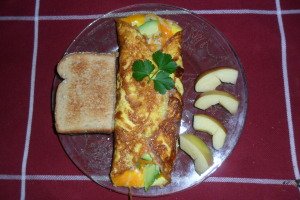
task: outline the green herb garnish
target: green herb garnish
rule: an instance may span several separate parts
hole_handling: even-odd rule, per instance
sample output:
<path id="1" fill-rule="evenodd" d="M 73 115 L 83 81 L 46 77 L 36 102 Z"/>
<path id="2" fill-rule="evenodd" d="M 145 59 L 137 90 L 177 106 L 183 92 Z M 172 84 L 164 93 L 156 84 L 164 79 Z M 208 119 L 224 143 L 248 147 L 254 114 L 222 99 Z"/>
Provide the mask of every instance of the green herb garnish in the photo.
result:
<path id="1" fill-rule="evenodd" d="M 150 75 L 153 71 L 155 68 L 153 64 L 150 60 L 136 60 L 133 64 L 132 68 L 133 74 L 133 78 L 134 78 L 138 81 L 142 81 L 145 77 L 149 77 L 148 84 L 151 80 L 154 82 L 154 86 L 155 90 L 159 92 L 161 94 L 165 94 L 167 90 L 171 90 L 174 86 L 175 84 L 173 80 L 170 76 L 170 74 L 174 73 L 176 70 L 177 66 L 176 62 L 174 62 L 170 54 L 163 53 L 162 51 L 156 51 L 152 56 L 153 61 L 154 61 L 158 68 L 159 69 L 155 72 L 150 76 Z"/>
<path id="2" fill-rule="evenodd" d="M 143 61 L 142 60 L 138 60 L 134 62 L 133 67 L 132 69 L 134 73 L 133 72 L 133 77 L 138 81 L 140 81 L 147 76 L 150 78 L 149 76 L 150 74 L 154 69 L 154 67 L 151 61 L 147 60 Z"/>
<path id="3" fill-rule="evenodd" d="M 166 72 L 170 74 L 175 72 L 177 66 L 176 62 L 173 61 L 171 56 L 170 54 L 166 54 L 160 51 L 156 51 L 152 56 L 152 57 L 154 61 L 157 65 L 159 70 L 165 71 Z"/>
<path id="4" fill-rule="evenodd" d="M 155 78 L 154 79 L 154 86 L 155 90 L 162 94 L 165 94 L 167 90 L 170 90 L 175 87 L 173 86 L 175 85 L 173 80 L 170 76 L 169 78 L 169 73 L 163 71 L 159 71 Z"/>

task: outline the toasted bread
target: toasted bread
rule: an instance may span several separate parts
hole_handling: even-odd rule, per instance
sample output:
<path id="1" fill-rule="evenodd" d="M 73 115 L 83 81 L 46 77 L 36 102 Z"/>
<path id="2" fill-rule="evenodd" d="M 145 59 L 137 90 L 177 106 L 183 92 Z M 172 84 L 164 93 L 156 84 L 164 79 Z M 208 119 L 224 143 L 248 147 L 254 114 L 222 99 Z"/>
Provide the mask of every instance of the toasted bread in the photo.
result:
<path id="1" fill-rule="evenodd" d="M 64 79 L 59 85 L 56 94 L 55 117 L 55 124 L 57 132 L 65 134 L 88 133 L 111 133 L 114 129 L 114 113 L 116 94 L 116 69 L 115 65 L 116 59 L 116 54 L 104 54 L 85 52 L 80 53 L 73 53 L 65 56 L 59 63 L 57 67 L 57 71 L 60 77 Z"/>

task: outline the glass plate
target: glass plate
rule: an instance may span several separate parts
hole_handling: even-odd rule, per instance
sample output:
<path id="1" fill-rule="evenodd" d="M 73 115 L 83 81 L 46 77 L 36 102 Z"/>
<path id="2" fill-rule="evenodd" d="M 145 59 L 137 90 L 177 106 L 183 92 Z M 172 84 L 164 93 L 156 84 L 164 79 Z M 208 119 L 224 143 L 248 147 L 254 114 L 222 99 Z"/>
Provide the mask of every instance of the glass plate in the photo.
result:
<path id="1" fill-rule="evenodd" d="M 118 48 L 116 30 L 114 18 L 121 17 L 137 13 L 154 13 L 177 22 L 183 27 L 183 36 L 182 53 L 185 72 L 183 76 L 183 82 L 185 91 L 184 98 L 184 106 L 180 130 L 180 134 L 185 133 L 193 133 L 199 136 L 206 142 L 213 153 L 214 163 L 205 173 L 199 175 L 195 172 L 193 161 L 183 152 L 179 148 L 172 175 L 172 182 L 164 188 L 153 187 L 147 192 L 142 189 L 132 189 L 131 191 L 133 196 L 157 196 L 169 194 L 189 188 L 200 183 L 218 169 L 234 148 L 241 134 L 245 119 L 247 107 L 247 87 L 243 69 L 237 55 L 229 43 L 221 33 L 213 26 L 202 18 L 184 9 L 172 6 L 159 4 L 142 4 L 122 8 L 109 13 L 96 20 L 85 28 L 67 49 L 66 53 L 89 51 L 94 52 L 117 52 Z M 113 152 L 113 135 L 99 134 L 84 134 L 80 135 L 58 135 L 60 141 L 67 154 L 70 158 L 80 170 L 94 181 L 100 185 L 111 190 L 126 194 L 128 193 L 128 189 L 123 187 L 114 187 L 109 178 Z M 206 70 L 213 68 L 219 66 L 232 66 L 239 71 L 238 81 L 235 85 L 227 84 L 223 84 L 216 89 L 227 91 L 237 96 L 240 101 L 238 112 L 233 116 L 223 108 L 217 105 L 210 108 L 205 111 L 201 111 L 193 106 L 195 99 L 198 94 L 194 91 L 194 87 L 196 76 Z M 228 132 L 227 138 L 223 148 L 217 151 L 212 148 L 211 136 L 202 132 L 196 131 L 192 128 L 193 115 L 197 113 L 205 113 L 213 116 L 220 120 L 226 128 Z M 55 93 L 60 80 L 57 74 L 54 79 L 52 95 L 52 108 L 55 104 Z"/>

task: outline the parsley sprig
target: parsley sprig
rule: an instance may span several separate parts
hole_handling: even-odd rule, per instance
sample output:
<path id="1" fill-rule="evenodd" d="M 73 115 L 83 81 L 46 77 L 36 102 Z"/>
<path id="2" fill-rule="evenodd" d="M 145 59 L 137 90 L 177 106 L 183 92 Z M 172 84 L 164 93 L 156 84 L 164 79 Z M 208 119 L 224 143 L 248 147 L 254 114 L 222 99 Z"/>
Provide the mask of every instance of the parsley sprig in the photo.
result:
<path id="1" fill-rule="evenodd" d="M 153 61 L 154 61 L 158 68 L 157 72 L 156 70 L 151 76 L 151 74 L 155 68 L 154 64 L 149 60 L 136 60 L 133 64 L 132 69 L 133 73 L 132 75 L 137 81 L 141 81 L 146 77 L 148 77 L 148 83 L 153 80 L 155 90 L 159 92 L 161 94 L 165 94 L 167 90 L 171 90 L 174 86 L 175 84 L 173 80 L 170 76 L 170 74 L 174 73 L 176 71 L 177 65 L 175 61 L 172 58 L 170 54 L 163 53 L 162 51 L 156 51 L 152 56 Z"/>

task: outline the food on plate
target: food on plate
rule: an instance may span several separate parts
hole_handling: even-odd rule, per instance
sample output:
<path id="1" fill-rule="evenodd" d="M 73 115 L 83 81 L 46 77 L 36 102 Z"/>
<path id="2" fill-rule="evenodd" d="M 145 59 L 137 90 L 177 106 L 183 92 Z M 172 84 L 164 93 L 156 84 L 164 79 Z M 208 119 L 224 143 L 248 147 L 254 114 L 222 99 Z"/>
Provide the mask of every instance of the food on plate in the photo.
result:
<path id="1" fill-rule="evenodd" d="M 116 54 L 102 54 L 96 53 L 84 52 L 82 53 L 74 53 L 64 56 L 57 66 L 57 72 L 64 80 L 59 84 L 56 95 L 55 116 L 55 124 L 57 132 L 65 134 L 69 133 L 73 134 L 78 133 L 111 133 L 114 129 L 114 114 L 116 94 L 116 72 L 115 68 Z"/>
<path id="2" fill-rule="evenodd" d="M 139 32 L 144 35 L 148 37 L 149 38 L 153 35 L 158 33 L 159 31 L 159 24 L 158 20 L 152 20 L 145 22 L 145 23 L 138 27 Z"/>
<path id="3" fill-rule="evenodd" d="M 208 91 L 213 90 L 223 82 L 228 83 L 235 84 L 237 80 L 238 75 L 238 71 L 235 69 L 228 67 L 218 67 L 211 69 L 203 73 L 198 77 L 196 81 L 195 90 L 198 92 L 204 92 Z"/>
<path id="4" fill-rule="evenodd" d="M 213 105 L 219 104 L 221 105 L 232 114 L 234 114 L 237 112 L 239 104 L 239 100 L 236 97 L 229 93 L 224 91 L 214 90 L 206 92 L 205 92 L 201 94 L 200 95 L 195 102 L 195 107 L 204 110 L 208 108 Z"/>
<path id="5" fill-rule="evenodd" d="M 153 81 L 154 85 L 154 89 L 161 94 L 164 94 L 169 90 L 173 89 L 175 85 L 174 79 L 175 79 L 177 84 L 176 86 L 178 90 L 181 95 L 183 92 L 183 88 L 181 82 L 177 80 L 177 77 L 174 78 L 174 74 L 172 73 L 176 72 L 177 68 L 177 64 L 176 63 L 172 58 L 170 54 L 163 53 L 161 50 L 155 52 L 152 56 L 153 60 L 157 67 L 156 71 L 155 69 L 155 65 L 149 60 L 148 59 L 144 60 L 137 60 L 133 63 L 132 68 L 132 77 L 136 80 L 141 82 L 144 78 L 148 79 L 147 84 L 151 83 Z M 179 83 L 181 84 L 179 86 L 178 83 Z"/>
<path id="6" fill-rule="evenodd" d="M 193 126 L 195 130 L 202 131 L 208 133 L 213 136 L 212 137 L 213 147 L 218 150 L 222 148 L 224 144 L 226 137 L 226 130 L 224 126 L 216 119 L 210 116 L 203 114 L 195 114 L 194 117 Z"/>
<path id="7" fill-rule="evenodd" d="M 180 148 L 190 156 L 191 156 L 194 161 L 196 171 L 199 175 L 206 171 L 213 163 L 213 159 L 211 151 L 202 139 L 201 139 L 195 135 L 191 134 L 184 134 L 180 135 Z"/>
<path id="8" fill-rule="evenodd" d="M 145 15 L 134 15 L 124 18 L 116 19 L 118 39 L 120 49 L 119 66 L 117 77 L 117 95 L 115 119 L 115 137 L 113 162 L 110 176 L 114 186 L 119 186 L 140 188 L 144 187 L 146 191 L 152 186 L 156 185 L 161 187 L 167 184 L 171 181 L 171 174 L 177 151 L 176 142 L 178 137 L 183 103 L 182 101 L 183 89 L 181 80 L 183 71 L 181 52 L 181 28 L 174 22 L 152 14 Z"/>

